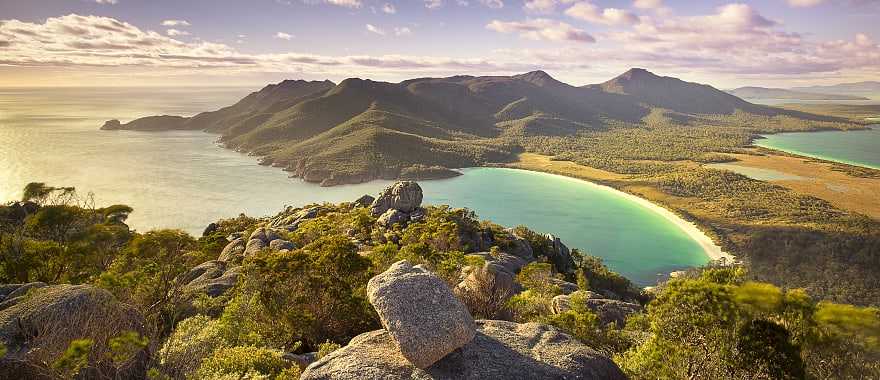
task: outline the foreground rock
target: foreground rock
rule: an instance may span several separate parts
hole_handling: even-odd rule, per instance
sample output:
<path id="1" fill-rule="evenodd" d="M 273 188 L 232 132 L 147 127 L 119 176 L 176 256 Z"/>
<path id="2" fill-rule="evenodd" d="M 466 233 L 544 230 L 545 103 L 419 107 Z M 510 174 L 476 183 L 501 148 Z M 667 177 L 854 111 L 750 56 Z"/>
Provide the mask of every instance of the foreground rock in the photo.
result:
<path id="1" fill-rule="evenodd" d="M 90 339 L 94 341 L 89 366 L 81 371 L 82 378 L 99 378 L 99 374 L 116 374 L 112 378 L 141 378 L 145 372 L 148 356 L 146 351 L 138 352 L 125 363 L 111 363 L 108 359 L 108 340 L 125 331 L 134 331 L 146 335 L 143 318 L 132 308 L 118 302 L 112 294 L 104 290 L 86 285 L 58 285 L 34 289 L 16 303 L 0 311 L 0 340 L 6 345 L 8 352 L 0 361 L 0 379 L 37 379 L 50 378 L 46 363 L 54 363 L 75 339 Z"/>
<path id="2" fill-rule="evenodd" d="M 612 360 L 552 327 L 535 323 L 519 324 L 503 321 L 476 321 L 477 331 L 475 338 L 469 343 L 425 369 L 416 368 L 398 350 L 391 335 L 383 330 L 370 332 L 357 336 L 346 346 L 310 365 L 302 375 L 302 380 L 407 379 L 480 379 L 593 379 L 614 380 L 627 378 Z"/>
<path id="3" fill-rule="evenodd" d="M 379 197 L 374 200 L 371 206 L 371 212 L 373 216 L 378 216 L 383 214 L 390 209 L 394 209 L 406 213 L 410 213 L 419 208 L 423 199 L 423 193 L 421 188 L 416 182 L 410 181 L 399 181 L 383 190 Z"/>
<path id="4" fill-rule="evenodd" d="M 383 326 L 392 338 L 402 355 L 418 368 L 428 367 L 454 350 L 466 344 L 474 337 L 475 331 L 474 321 L 466 306 L 457 299 L 445 283 L 437 276 L 419 267 L 414 267 L 406 261 L 401 261 L 394 264 L 385 272 L 371 279 L 368 284 L 367 289 L 369 300 L 376 310 Z"/>

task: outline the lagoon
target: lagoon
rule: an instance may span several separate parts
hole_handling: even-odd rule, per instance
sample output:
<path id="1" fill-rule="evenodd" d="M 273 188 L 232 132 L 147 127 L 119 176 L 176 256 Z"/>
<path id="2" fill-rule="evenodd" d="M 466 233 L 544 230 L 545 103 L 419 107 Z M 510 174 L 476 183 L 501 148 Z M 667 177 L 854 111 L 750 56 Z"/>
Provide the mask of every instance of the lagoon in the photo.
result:
<path id="1" fill-rule="evenodd" d="M 127 203 L 135 209 L 128 223 L 140 231 L 158 228 L 180 228 L 197 235 L 211 221 L 244 213 L 255 217 L 275 213 L 287 205 L 304 205 L 309 203 L 351 201 L 364 194 L 377 194 L 389 181 L 325 188 L 290 178 L 280 169 L 257 165 L 257 159 L 218 147 L 214 135 L 188 131 L 161 132 L 101 131 L 97 128 L 110 117 L 125 120 L 140 116 L 163 113 L 185 115 L 231 103 L 247 93 L 247 89 L 179 89 L 172 92 L 160 89 L 52 89 L 8 89 L 0 92 L 0 203 L 18 199 L 26 182 L 41 181 L 53 185 L 75 186 L 82 193 L 93 193 L 97 204 Z M 570 246 L 600 257 L 613 269 L 643 286 L 656 282 L 658 275 L 708 262 L 705 249 L 686 232 L 661 213 L 621 193 L 583 181 L 548 174 L 501 168 L 463 169 L 464 175 L 451 179 L 421 182 L 427 203 L 472 208 L 480 217 L 508 226 L 525 225 L 537 231 L 554 233 Z"/>
<path id="2" fill-rule="evenodd" d="M 754 145 L 783 151 L 795 154 L 870 168 L 880 169 L 880 126 L 876 125 L 870 129 L 853 131 L 830 131 L 783 133 L 761 136 L 764 138 L 754 141 Z"/>

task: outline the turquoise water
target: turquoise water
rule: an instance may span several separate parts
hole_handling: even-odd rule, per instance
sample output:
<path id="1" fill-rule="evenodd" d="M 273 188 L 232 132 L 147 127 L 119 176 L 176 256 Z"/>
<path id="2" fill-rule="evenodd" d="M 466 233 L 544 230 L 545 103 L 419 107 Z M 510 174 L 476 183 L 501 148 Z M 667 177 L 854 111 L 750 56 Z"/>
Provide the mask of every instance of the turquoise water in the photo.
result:
<path id="1" fill-rule="evenodd" d="M 140 231 L 156 228 L 180 228 L 197 235 L 211 221 L 244 213 L 255 217 L 275 213 L 287 205 L 354 200 L 362 194 L 377 194 L 389 181 L 374 181 L 365 184 L 324 188 L 290 178 L 280 169 L 256 165 L 257 159 L 215 146 L 215 136 L 199 132 L 163 132 L 101 131 L 97 128 L 108 118 L 128 119 L 149 114 L 189 114 L 231 103 L 247 93 L 249 89 L 149 89 L 7 90 L 0 90 L 0 202 L 19 199 L 25 183 L 38 180 L 53 185 L 75 186 L 81 194 L 93 193 L 97 204 L 127 203 L 135 209 L 128 223 Z M 642 285 L 654 283 L 658 274 L 706 263 L 701 247 L 662 216 L 609 190 L 582 181 L 547 174 L 496 168 L 464 169 L 464 175 L 453 179 L 422 182 L 426 202 L 472 208 L 479 216 L 507 226 L 526 225 L 540 232 L 553 232 L 570 246 L 604 258 L 610 267 Z"/>
<path id="2" fill-rule="evenodd" d="M 873 129 L 854 131 L 832 131 L 785 133 L 766 135 L 764 139 L 755 140 L 754 144 L 763 147 L 780 150 L 796 154 L 871 168 L 880 169 L 880 126 L 873 126 Z"/>

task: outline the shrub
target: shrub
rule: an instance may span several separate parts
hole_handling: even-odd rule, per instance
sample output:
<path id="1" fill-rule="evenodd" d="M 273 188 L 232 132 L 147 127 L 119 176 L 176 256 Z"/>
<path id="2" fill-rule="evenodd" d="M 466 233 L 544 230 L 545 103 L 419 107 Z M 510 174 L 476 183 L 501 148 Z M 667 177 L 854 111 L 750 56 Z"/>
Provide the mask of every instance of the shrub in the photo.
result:
<path id="1" fill-rule="evenodd" d="M 194 377 L 198 379 L 241 379 L 245 378 L 252 379 L 276 379 L 282 376 L 289 378 L 294 374 L 286 369 L 292 368 L 290 363 L 283 359 L 281 351 L 250 346 L 239 346 L 237 347 L 226 347 L 217 349 L 201 363 Z"/>

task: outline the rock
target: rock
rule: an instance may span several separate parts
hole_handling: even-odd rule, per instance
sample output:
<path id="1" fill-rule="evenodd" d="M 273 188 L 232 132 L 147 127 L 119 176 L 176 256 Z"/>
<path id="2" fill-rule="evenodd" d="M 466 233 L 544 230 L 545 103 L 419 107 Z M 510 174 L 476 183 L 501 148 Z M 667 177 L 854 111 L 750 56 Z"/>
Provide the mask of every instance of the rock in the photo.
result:
<path id="1" fill-rule="evenodd" d="M 630 315 L 642 311 L 641 305 L 617 300 L 603 299 L 589 299 L 585 301 L 586 307 L 596 313 L 602 324 L 615 323 L 619 327 L 625 326 L 626 318 Z"/>
<path id="2" fill-rule="evenodd" d="M 552 310 L 554 314 L 560 314 L 571 310 L 571 303 L 573 299 L 583 301 L 588 299 L 601 298 L 601 295 L 598 294 L 591 291 L 579 290 L 570 294 L 564 294 L 556 296 L 551 300 Z"/>
<path id="3" fill-rule="evenodd" d="M 462 246 L 464 246 L 467 252 L 473 252 L 488 251 L 494 244 L 494 240 L 490 232 L 484 231 L 468 231 L 465 229 L 460 229 L 458 238 Z"/>
<path id="4" fill-rule="evenodd" d="M 283 239 L 274 239 L 269 244 L 269 248 L 276 251 L 285 250 L 291 250 L 295 249 L 295 245 L 291 242 Z"/>
<path id="5" fill-rule="evenodd" d="M 421 222 L 427 217 L 426 210 L 420 207 L 410 213 L 409 218 L 411 222 Z"/>
<path id="6" fill-rule="evenodd" d="M 311 352 L 309 353 L 299 354 L 287 353 L 283 355 L 283 359 L 284 359 L 297 365 L 300 369 L 304 369 L 317 360 L 317 352 Z"/>
<path id="7" fill-rule="evenodd" d="M 369 207 L 375 200 L 375 198 L 369 195 L 364 195 L 354 201 L 354 204 L 359 207 Z"/>
<path id="8" fill-rule="evenodd" d="M 240 239 L 243 237 L 244 233 L 242 232 L 236 232 L 232 233 L 226 237 L 227 241 L 231 242 L 235 240 Z"/>
<path id="9" fill-rule="evenodd" d="M 263 241 L 263 243 L 267 244 L 273 240 L 281 238 L 280 234 L 276 231 L 272 229 L 264 227 L 258 227 L 250 236 L 250 240 L 258 239 Z"/>
<path id="10" fill-rule="evenodd" d="M 252 239 L 247 242 L 244 253 L 245 257 L 251 256 L 266 248 L 266 244 L 263 240 L 259 239 Z"/>
<path id="11" fill-rule="evenodd" d="M 579 290 L 579 285 L 556 278 L 550 278 L 550 282 L 559 287 L 563 295 L 567 295 L 575 292 Z"/>
<path id="12" fill-rule="evenodd" d="M 463 280 L 456 285 L 454 292 L 466 305 L 473 314 L 489 318 L 506 319 L 511 317 L 509 310 L 506 306 L 508 301 L 513 295 L 522 291 L 522 286 L 515 279 L 515 274 L 509 271 L 503 266 L 496 263 L 489 262 L 478 268 L 469 267 L 463 272 L 467 273 Z"/>
<path id="13" fill-rule="evenodd" d="M 546 238 L 550 240 L 553 246 L 553 249 L 548 258 L 553 263 L 558 273 L 569 274 L 574 273 L 575 267 L 574 261 L 571 256 L 569 248 L 558 238 L 551 234 L 547 234 Z"/>
<path id="14" fill-rule="evenodd" d="M 105 122 L 100 129 L 103 130 L 118 130 L 122 129 L 122 123 L 117 119 L 113 119 Z"/>
<path id="15" fill-rule="evenodd" d="M 215 232 L 219 229 L 219 225 L 216 223 L 211 222 L 213 223 L 208 224 L 204 230 L 202 234 L 202 236 L 207 236 Z"/>
<path id="16" fill-rule="evenodd" d="M 519 273 L 519 270 L 529 263 L 516 256 L 502 252 L 494 254 L 494 255 L 489 252 L 479 252 L 477 253 L 466 255 L 473 257 L 481 257 L 488 263 L 492 263 L 503 266 L 507 271 L 513 274 Z"/>
<path id="17" fill-rule="evenodd" d="M 425 369 L 419 369 L 406 360 L 397 349 L 391 334 L 383 330 L 365 333 L 356 337 L 346 346 L 330 354 L 309 366 L 302 375 L 301 380 L 408 379 L 429 379 L 438 380 L 455 379 L 472 380 L 495 379 L 546 379 L 621 380 L 627 378 L 613 361 L 586 345 L 550 326 L 534 323 L 520 324 L 504 321 L 483 320 L 476 322 L 477 330 L 475 338 L 469 343 Z"/>
<path id="18" fill-rule="evenodd" d="M 12 306 L 25 299 L 23 296 L 27 295 L 32 289 L 39 289 L 47 286 L 47 284 L 40 282 L 31 282 L 33 283 L 19 284 L 9 284 L 0 286 L 0 310 L 4 310 Z"/>
<path id="19" fill-rule="evenodd" d="M 320 206 L 312 206 L 314 207 L 305 208 L 292 213 L 283 214 L 271 220 L 268 226 L 275 228 L 284 228 L 289 231 L 293 231 L 297 228 L 299 224 L 307 220 L 313 219 L 317 217 L 322 209 Z"/>
<path id="20" fill-rule="evenodd" d="M 509 247 L 507 247 L 506 252 L 522 259 L 528 263 L 535 261 L 534 253 L 530 243 L 515 232 L 514 229 L 510 228 L 505 230 L 512 238 L 512 240 Z"/>
<path id="21" fill-rule="evenodd" d="M 197 266 L 181 277 L 180 282 L 186 284 L 183 288 L 184 292 L 189 293 L 203 293 L 213 298 L 224 294 L 236 285 L 240 274 L 238 266 L 232 266 L 225 262 L 221 261 L 209 261 Z"/>
<path id="22" fill-rule="evenodd" d="M 246 246 L 244 239 L 240 238 L 232 241 L 224 247 L 218 259 L 218 260 L 223 261 L 231 262 L 236 261 L 240 261 L 243 257 L 245 252 Z"/>
<path id="23" fill-rule="evenodd" d="M 121 303 L 108 291 L 88 285 L 58 285 L 44 287 L 31 293 L 16 304 L 0 312 L 0 339 L 9 351 L 0 360 L 0 379 L 44 379 L 51 371 L 44 363 L 53 363 L 65 352 L 72 340 L 79 339 L 89 339 L 100 343 L 93 348 L 89 367 L 80 373 L 81 378 L 129 378 L 144 378 L 149 356 L 147 349 L 140 350 L 129 360 L 117 365 L 108 361 L 109 354 L 107 346 L 103 343 L 125 331 L 133 331 L 148 336 L 143 317 L 133 308 Z"/>
<path id="24" fill-rule="evenodd" d="M 423 199 L 423 195 L 421 187 L 415 182 L 411 181 L 399 181 L 385 189 L 380 193 L 379 197 L 375 199 L 371 206 L 371 212 L 373 216 L 378 216 L 383 214 L 390 209 L 395 209 L 407 213 L 414 211 L 420 206 Z"/>
<path id="25" fill-rule="evenodd" d="M 377 224 L 384 227 L 389 228 L 396 224 L 406 224 L 409 220 L 409 215 L 406 213 L 396 209 L 388 209 L 377 219 Z"/>
<path id="26" fill-rule="evenodd" d="M 367 284 L 367 294 L 370 302 L 376 310 L 382 324 L 396 343 L 404 357 L 417 367 L 426 368 L 456 349 L 466 344 L 474 337 L 475 331 L 474 321 L 466 307 L 439 277 L 421 268 L 415 268 L 405 260 L 393 264 L 388 270 L 372 278 Z"/>

